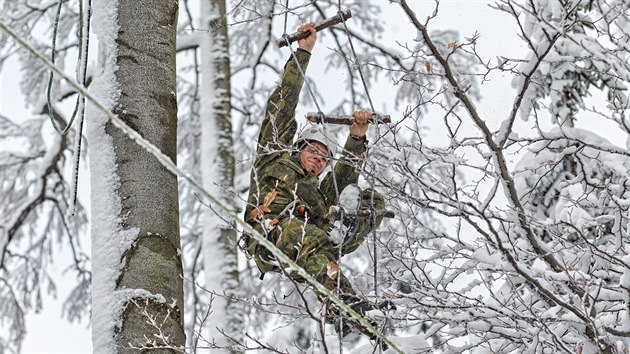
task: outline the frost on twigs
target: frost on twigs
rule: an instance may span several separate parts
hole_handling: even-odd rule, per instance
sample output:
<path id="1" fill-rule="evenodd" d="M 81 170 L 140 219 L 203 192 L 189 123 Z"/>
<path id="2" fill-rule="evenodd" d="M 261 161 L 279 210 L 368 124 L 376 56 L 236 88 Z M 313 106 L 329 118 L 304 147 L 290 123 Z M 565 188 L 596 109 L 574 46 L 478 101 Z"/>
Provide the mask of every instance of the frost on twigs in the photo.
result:
<path id="1" fill-rule="evenodd" d="M 387 232 L 380 230 L 384 250 L 375 269 L 377 281 L 390 285 L 402 304 L 414 301 L 420 313 L 410 314 L 424 330 L 428 342 L 453 352 L 502 352 L 506 348 L 518 352 L 594 352 L 610 352 L 627 345 L 627 289 L 619 284 L 626 280 L 628 246 L 629 154 L 623 141 L 628 133 L 625 113 L 605 98 L 623 103 L 625 98 L 615 98 L 629 82 L 627 43 L 620 43 L 630 16 L 627 2 L 601 1 L 598 8 L 576 0 L 570 4 L 542 1 L 517 2 L 505 0 L 493 6 L 514 20 L 526 51 L 516 56 L 504 56 L 496 67 L 478 51 L 485 37 L 469 45 L 448 49 L 448 43 L 461 43 L 450 38 L 444 46 L 430 29 L 432 18 L 419 17 L 407 0 L 399 3 L 422 37 L 422 47 L 413 52 L 418 72 L 425 72 L 424 62 L 431 62 L 430 75 L 411 78 L 407 72 L 398 77 L 425 96 L 411 105 L 406 118 L 431 112 L 421 124 L 417 119 L 377 143 L 366 166 L 367 174 L 383 186 L 388 207 L 395 208 L 402 217 L 386 221 Z M 504 104 L 496 100 L 497 92 L 483 92 L 483 100 L 474 94 L 498 74 L 512 80 L 514 90 Z M 474 65 L 463 66 L 454 55 L 463 52 Z M 469 344 L 465 350 L 455 344 L 459 339 Z M 606 17 L 613 9 L 620 17 Z M 429 125 L 426 134 L 417 126 Z M 595 33 L 606 33 L 609 40 Z M 382 279 L 385 268 L 388 280 Z"/>
<path id="2" fill-rule="evenodd" d="M 180 314 L 175 309 L 164 302 L 165 299 L 159 295 L 140 298 L 132 298 L 128 304 L 126 312 L 144 318 L 143 325 L 144 329 L 140 333 L 145 333 L 141 338 L 131 336 L 121 330 L 120 335 L 125 335 L 126 337 L 129 349 L 143 350 L 156 349 L 168 349 L 177 352 L 185 353 L 187 348 L 173 344 L 181 341 L 172 334 L 180 332 L 181 334 L 182 329 L 174 329 L 173 326 L 178 326 Z M 155 307 L 166 307 L 166 311 L 160 310 L 156 311 Z M 150 335 L 145 334 L 150 333 Z"/>

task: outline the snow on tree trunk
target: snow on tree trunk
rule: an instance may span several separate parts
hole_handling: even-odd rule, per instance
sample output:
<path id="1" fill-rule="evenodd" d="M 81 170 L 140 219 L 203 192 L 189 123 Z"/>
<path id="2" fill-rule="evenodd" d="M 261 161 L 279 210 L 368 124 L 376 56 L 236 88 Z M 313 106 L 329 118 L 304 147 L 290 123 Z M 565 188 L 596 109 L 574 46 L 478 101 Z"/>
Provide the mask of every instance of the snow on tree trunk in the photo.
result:
<path id="1" fill-rule="evenodd" d="M 103 114 L 90 107 L 88 114 L 88 138 L 91 143 L 90 155 L 92 212 L 93 302 L 92 325 L 94 353 L 135 352 L 135 348 L 158 347 L 183 348 L 185 341 L 183 326 L 183 292 L 182 269 L 179 246 L 179 222 L 177 177 L 163 167 L 157 160 L 109 122 Z M 95 31 L 99 40 L 99 66 L 102 70 L 92 84 L 91 91 L 131 127 L 173 159 L 176 160 L 177 105 L 175 79 L 175 34 L 178 5 L 176 0 L 156 0 L 140 2 L 133 0 L 121 0 L 117 2 L 99 2 L 95 4 Z"/>
<path id="2" fill-rule="evenodd" d="M 232 199 L 234 195 L 234 158 L 232 136 L 229 75 L 230 70 L 227 46 L 227 28 L 225 18 L 225 0 L 201 1 L 201 17 L 207 19 L 207 24 L 203 27 L 213 29 L 202 36 L 199 45 L 201 60 L 200 116 L 202 129 L 201 152 L 203 186 L 213 195 L 230 205 L 234 205 Z M 202 219 L 203 227 L 202 246 L 207 289 L 216 294 L 212 302 L 212 313 L 209 320 L 210 339 L 215 341 L 218 346 L 226 346 L 229 342 L 220 331 L 235 339 L 242 339 L 242 312 L 238 307 L 238 303 L 230 299 L 238 290 L 237 249 L 235 245 L 236 234 L 233 226 L 228 222 L 229 218 L 216 210 L 206 208 Z"/>

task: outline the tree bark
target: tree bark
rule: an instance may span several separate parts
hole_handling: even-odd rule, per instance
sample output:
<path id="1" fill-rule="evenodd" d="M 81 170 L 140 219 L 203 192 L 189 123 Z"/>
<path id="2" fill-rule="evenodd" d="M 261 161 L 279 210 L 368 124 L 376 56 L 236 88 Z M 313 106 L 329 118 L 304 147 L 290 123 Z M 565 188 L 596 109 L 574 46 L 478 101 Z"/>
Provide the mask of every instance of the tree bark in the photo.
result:
<path id="1" fill-rule="evenodd" d="M 122 201 L 122 226 L 124 230 L 138 229 L 137 239 L 121 258 L 122 270 L 116 284 L 116 291 L 135 289 L 141 293 L 130 293 L 122 317 L 117 339 L 120 352 L 138 352 L 137 348 L 162 347 L 164 352 L 171 352 L 175 348 L 182 349 L 186 343 L 183 322 L 183 285 L 179 230 L 178 188 L 176 176 L 165 168 L 152 156 L 121 131 L 109 125 L 106 130 L 114 141 L 117 168 L 120 179 L 119 195 Z M 177 108 L 176 85 L 176 27 L 178 11 L 178 0 L 120 0 L 118 9 L 119 29 L 116 42 L 118 46 L 116 80 L 119 84 L 121 95 L 114 112 L 131 127 L 176 162 Z"/>
<path id="2" fill-rule="evenodd" d="M 199 47 L 201 56 L 201 80 L 200 115 L 202 130 L 201 146 L 202 175 L 204 187 L 228 205 L 234 206 L 234 159 L 231 118 L 230 67 L 228 52 L 228 38 L 226 18 L 226 5 L 224 0 L 206 0 L 201 3 L 201 16 L 208 20 L 203 27 L 210 29 L 207 36 L 203 36 Z M 205 209 L 206 214 L 202 219 L 204 232 L 202 245 L 207 289 L 217 294 L 212 303 L 212 313 L 209 325 L 210 339 L 215 341 L 218 346 L 223 347 L 222 352 L 229 353 L 227 347 L 230 343 L 220 331 L 238 341 L 242 340 L 242 312 L 233 297 L 237 295 L 239 290 L 239 283 L 237 261 L 236 234 L 234 227 L 226 215 L 218 215 L 216 210 Z"/>

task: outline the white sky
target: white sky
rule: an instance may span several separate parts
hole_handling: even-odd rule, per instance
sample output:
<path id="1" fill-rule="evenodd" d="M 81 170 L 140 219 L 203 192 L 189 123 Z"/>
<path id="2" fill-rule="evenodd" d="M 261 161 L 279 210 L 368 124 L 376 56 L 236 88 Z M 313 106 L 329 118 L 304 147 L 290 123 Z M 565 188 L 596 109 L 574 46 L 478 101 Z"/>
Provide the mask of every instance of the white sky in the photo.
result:
<path id="1" fill-rule="evenodd" d="M 477 48 L 483 58 L 493 61 L 498 54 L 509 57 L 517 57 L 524 52 L 525 48 L 516 35 L 512 20 L 505 15 L 496 16 L 499 13 L 486 6 L 493 1 L 455 1 L 441 0 L 440 15 L 431 24 L 430 29 L 450 29 L 457 30 L 462 38 L 471 36 L 475 31 L 480 33 Z M 45 297 L 43 313 L 29 315 L 27 319 L 28 334 L 23 346 L 23 353 L 91 353 L 90 331 L 87 321 L 71 324 L 60 318 L 61 310 L 61 301 Z M 482 116 L 491 127 L 497 127 L 511 108 L 514 94 L 508 77 L 496 74 L 489 83 L 482 85 L 483 101 L 477 105 Z M 11 60 L 0 73 L 0 114 L 12 117 L 27 116 L 17 83 L 18 73 L 15 60 Z M 409 41 L 415 37 L 415 33 L 398 4 L 390 4 L 388 0 L 375 0 L 381 3 L 384 11 L 385 31 L 382 35 L 383 44 L 389 47 L 395 47 L 395 41 Z M 308 77 L 319 79 L 314 83 L 321 91 L 326 91 L 327 87 L 339 87 L 334 78 L 322 74 L 325 63 L 322 59 L 325 53 L 319 53 L 314 56 L 309 67 Z M 376 109 L 395 116 L 390 89 L 384 83 L 382 92 L 372 89 L 371 95 L 377 98 Z M 408 1 L 422 21 L 433 9 L 434 1 Z M 426 144 L 444 144 L 444 135 L 437 133 L 427 137 Z M 605 137 L 615 144 L 625 146 L 625 135 L 613 136 L 606 133 Z M 58 284 L 58 299 L 64 299 L 71 286 L 63 286 L 63 281 Z M 61 273 L 65 268 L 65 263 L 54 266 L 54 272 Z M 580 118 L 582 123 L 590 125 L 590 118 L 585 116 Z M 610 132 L 615 132 L 619 129 L 607 129 L 604 122 L 604 129 Z M 303 115 L 307 110 L 298 110 L 298 116 Z M 317 52 L 323 52 L 327 48 L 317 47 Z M 531 123 L 520 123 L 526 129 Z M 66 279 L 67 284 L 72 284 L 74 279 Z M 600 118 L 596 123 L 601 127 L 603 122 Z M 59 261 L 69 258 L 56 257 Z M 430 118 L 424 124 L 431 125 Z M 442 116 L 434 118 L 441 122 Z M 352 29 L 352 20 L 347 24 Z M 593 100 L 601 99 L 596 96 Z M 96 59 L 93 55 L 91 61 Z"/>

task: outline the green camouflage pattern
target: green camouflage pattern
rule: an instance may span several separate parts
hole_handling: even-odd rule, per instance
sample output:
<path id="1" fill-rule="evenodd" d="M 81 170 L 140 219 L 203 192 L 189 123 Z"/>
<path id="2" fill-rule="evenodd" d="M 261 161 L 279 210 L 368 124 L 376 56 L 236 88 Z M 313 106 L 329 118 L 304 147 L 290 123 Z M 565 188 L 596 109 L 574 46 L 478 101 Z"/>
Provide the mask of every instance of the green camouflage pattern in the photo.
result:
<path id="1" fill-rule="evenodd" d="M 311 222 L 307 215 L 306 217 L 285 217 L 272 229 L 266 233 L 268 237 L 281 250 L 299 265 L 310 273 L 322 284 L 333 291 L 337 289 L 337 279 L 328 275 L 330 263 L 338 261 L 338 248 L 329 238 L 327 233 L 321 228 Z M 375 222 L 369 218 L 359 218 L 359 223 L 350 240 L 342 245 L 342 255 L 352 252 L 358 248 L 373 229 L 381 224 L 382 217 L 376 218 Z M 259 268 L 263 272 L 280 270 L 270 252 L 260 245 L 255 245 L 256 262 Z M 341 293 L 345 295 L 354 295 L 355 293 L 347 278 L 339 271 Z M 360 209 L 365 210 L 371 209 L 372 201 L 372 189 L 366 189 L 362 194 L 362 199 Z M 383 197 L 375 191 L 373 200 L 376 211 L 384 209 Z M 296 272 L 289 275 L 296 281 L 305 281 Z M 264 234 L 264 230 L 257 224 L 256 228 Z"/>
<path id="2" fill-rule="evenodd" d="M 285 218 L 270 232 L 269 237 L 275 242 L 276 246 L 327 288 L 334 291 L 337 289 L 337 279 L 328 275 L 329 263 L 337 261 L 337 251 L 324 230 L 300 218 Z M 261 270 L 274 271 L 280 271 L 279 267 L 273 266 L 273 262 L 268 251 L 261 246 L 258 246 L 258 254 L 262 258 L 256 262 Z M 340 272 L 336 275 L 341 277 L 340 285 L 341 293 L 354 294 L 352 287 L 346 277 Z M 298 273 L 290 273 L 291 278 L 300 282 L 305 282 Z"/>
<path id="3" fill-rule="evenodd" d="M 333 171 L 328 173 L 320 183 L 317 175 L 303 169 L 299 161 L 298 155 L 292 151 L 297 125 L 295 118 L 295 111 L 304 81 L 293 56 L 286 64 L 281 81 L 268 100 L 265 118 L 262 124 L 258 140 L 257 153 L 250 179 L 250 188 L 245 216 L 247 222 L 273 242 L 284 252 L 328 288 L 332 290 L 337 289 L 337 281 L 327 275 L 329 264 L 337 260 L 337 252 L 327 234 L 332 222 L 332 217 L 328 215 L 329 207 L 337 203 L 337 191 L 342 191 L 347 185 L 358 182 L 359 172 L 355 169 L 362 164 L 367 142 L 348 137 L 341 158 L 335 164 Z M 280 267 L 272 262 L 269 252 L 250 237 L 246 245 L 248 253 L 253 256 L 261 272 L 280 271 Z M 351 244 L 344 246 L 343 251 L 354 251 L 365 238 L 366 230 L 372 229 L 371 221 L 363 221 L 363 229 Z M 299 49 L 295 54 L 300 67 L 305 71 L 311 54 Z M 354 293 L 346 277 L 340 274 L 343 292 Z M 264 200 L 271 192 L 275 193 L 275 197 Z M 271 219 L 278 223 L 273 228 L 270 224 Z M 292 273 L 293 278 L 299 281 L 304 280 Z M 255 219 L 256 214 L 260 214 L 261 218 Z M 264 204 L 268 208 L 258 207 Z M 302 206 L 304 211 L 300 212 Z"/>

